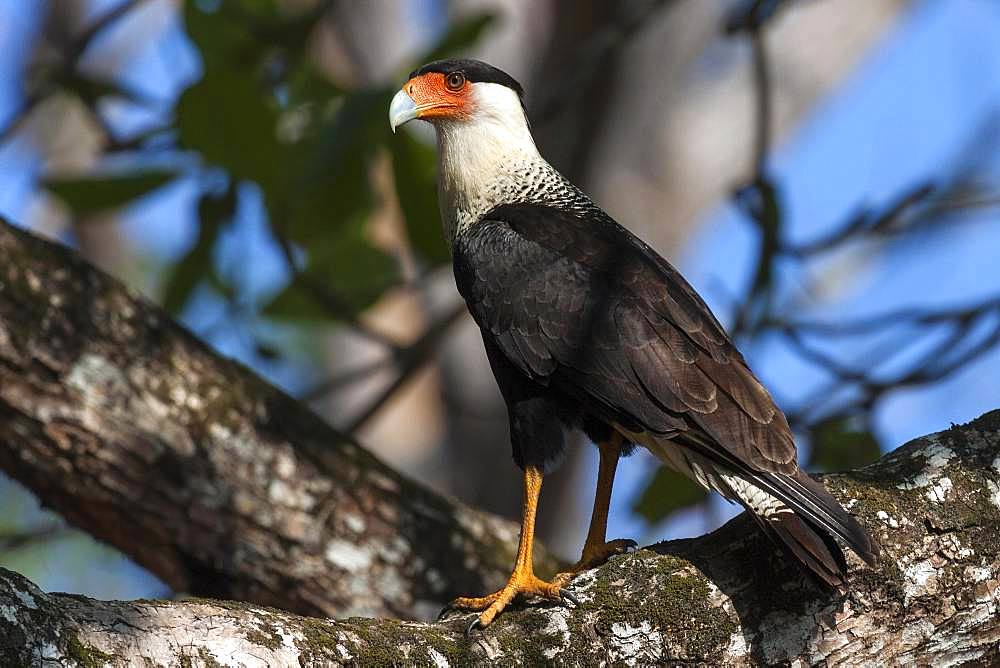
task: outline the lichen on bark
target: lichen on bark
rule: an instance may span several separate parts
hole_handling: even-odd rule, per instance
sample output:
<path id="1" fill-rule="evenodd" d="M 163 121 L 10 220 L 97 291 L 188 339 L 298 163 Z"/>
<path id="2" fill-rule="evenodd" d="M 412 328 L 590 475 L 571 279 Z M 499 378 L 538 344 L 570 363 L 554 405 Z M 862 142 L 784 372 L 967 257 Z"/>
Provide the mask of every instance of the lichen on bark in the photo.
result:
<path id="1" fill-rule="evenodd" d="M 986 665 L 1000 660 L 1000 506 L 993 491 L 1000 481 L 1000 410 L 967 424 L 915 440 L 870 466 L 853 472 L 824 476 L 824 483 L 879 541 L 884 552 L 877 566 L 870 569 L 853 557 L 847 593 L 820 590 L 765 539 L 743 515 L 708 536 L 655 544 L 577 576 L 570 585 L 582 604 L 578 607 L 539 603 L 519 605 L 470 638 L 463 634 L 469 616 L 456 613 L 438 624 L 360 617 L 338 620 L 304 617 L 249 604 L 203 600 L 167 602 L 98 602 L 79 597 L 44 593 L 16 574 L 0 570 L 0 653 L 27 662 L 43 656 L 78 663 L 88 656 L 117 666 L 149 660 L 151 665 L 385 665 L 639 665 L 685 663 L 734 666 L 785 664 L 799 665 Z"/>

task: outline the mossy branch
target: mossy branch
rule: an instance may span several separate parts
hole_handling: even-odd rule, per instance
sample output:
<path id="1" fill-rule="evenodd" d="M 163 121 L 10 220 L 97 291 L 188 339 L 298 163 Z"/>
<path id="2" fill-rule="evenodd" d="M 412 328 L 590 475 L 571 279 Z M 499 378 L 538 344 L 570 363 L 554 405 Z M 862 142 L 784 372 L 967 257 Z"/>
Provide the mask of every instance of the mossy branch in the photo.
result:
<path id="1" fill-rule="evenodd" d="M 521 606 L 500 616 L 490 627 L 467 638 L 462 633 L 468 619 L 459 614 L 437 624 L 356 618 L 337 621 L 303 617 L 243 604 L 201 600 L 101 602 L 70 595 L 44 594 L 19 575 L 0 570 L 0 655 L 16 663 L 39 663 L 40 657 L 80 665 L 197 665 L 541 665 L 644 665 L 688 662 L 737 666 L 781 663 L 839 665 L 991 665 L 1000 659 L 1000 409 L 963 426 L 917 439 L 872 465 L 850 473 L 826 476 L 823 482 L 877 538 L 884 552 L 877 568 L 867 568 L 854 558 L 846 594 L 817 590 L 771 546 L 744 515 L 705 537 L 655 545 L 578 576 L 571 585 L 582 605 L 572 608 L 543 604 Z"/>

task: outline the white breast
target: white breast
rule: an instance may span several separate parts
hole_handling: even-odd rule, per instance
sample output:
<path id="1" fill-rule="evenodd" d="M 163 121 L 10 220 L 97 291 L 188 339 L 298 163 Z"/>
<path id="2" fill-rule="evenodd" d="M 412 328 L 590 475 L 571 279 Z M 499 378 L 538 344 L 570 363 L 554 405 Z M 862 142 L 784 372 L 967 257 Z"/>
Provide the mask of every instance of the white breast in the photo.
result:
<path id="1" fill-rule="evenodd" d="M 439 200 L 446 237 L 452 243 L 455 235 L 493 207 L 511 200 L 535 174 L 537 179 L 556 172 L 540 155 L 535 145 L 519 97 L 509 88 L 495 83 L 474 83 L 472 117 L 460 120 L 437 122 L 437 133 L 439 169 Z"/>

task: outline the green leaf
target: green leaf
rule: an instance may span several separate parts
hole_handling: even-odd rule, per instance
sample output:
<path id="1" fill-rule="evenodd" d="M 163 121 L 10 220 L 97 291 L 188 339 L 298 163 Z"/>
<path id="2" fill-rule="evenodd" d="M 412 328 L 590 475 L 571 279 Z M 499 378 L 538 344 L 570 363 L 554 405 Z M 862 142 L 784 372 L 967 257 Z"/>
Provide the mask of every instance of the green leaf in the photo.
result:
<path id="1" fill-rule="evenodd" d="M 839 417 L 825 420 L 815 424 L 810 429 L 811 447 L 808 464 L 809 468 L 824 471 L 841 471 L 869 464 L 879 458 L 881 451 L 878 441 L 870 431 L 853 428 L 850 418 Z"/>
<path id="2" fill-rule="evenodd" d="M 118 175 L 68 177 L 64 176 L 49 177 L 44 183 L 44 187 L 61 199 L 79 216 L 85 216 L 117 208 L 129 204 L 166 184 L 177 176 L 176 172 L 163 170 L 147 170 Z"/>
<path id="3" fill-rule="evenodd" d="M 410 244 L 423 260 L 433 267 L 448 262 L 449 252 L 442 233 L 436 190 L 436 162 L 433 148 L 424 145 L 406 133 L 402 133 L 392 142 L 393 164 L 397 195 L 403 212 Z"/>
<path id="4" fill-rule="evenodd" d="M 222 197 L 206 194 L 202 196 L 198 204 L 199 234 L 197 241 L 188 252 L 173 268 L 164 288 L 163 305 L 168 312 L 178 315 L 182 312 L 197 285 L 212 275 L 215 245 L 222 229 L 232 221 L 237 206 L 235 189 L 230 187 Z"/>
<path id="5" fill-rule="evenodd" d="M 256 69 L 258 63 L 257 59 L 246 58 L 256 49 L 260 49 L 263 45 L 255 42 L 242 7 L 230 0 L 225 0 L 213 11 L 202 10 L 197 1 L 184 2 L 185 31 L 198 48 L 206 70 L 226 68 Z"/>
<path id="6" fill-rule="evenodd" d="M 342 233 L 341 228 L 366 216 L 374 204 L 368 176 L 371 156 L 387 132 L 387 124 L 382 121 L 389 101 L 389 91 L 377 90 L 354 93 L 345 97 L 333 118 L 322 124 L 315 133 L 296 147 L 299 151 L 298 158 L 290 168 L 297 170 L 290 180 L 290 190 L 295 196 L 268 203 L 275 229 L 285 237 L 294 240 L 311 255 L 326 256 L 329 252 L 325 246 L 335 243 Z"/>
<path id="7" fill-rule="evenodd" d="M 180 145 L 200 152 L 205 161 L 225 168 L 234 179 L 254 181 L 267 191 L 275 190 L 282 181 L 287 150 L 277 139 L 277 126 L 278 114 L 267 91 L 258 85 L 254 77 L 235 71 L 207 70 L 203 79 L 183 93 L 176 109 Z"/>
<path id="8" fill-rule="evenodd" d="M 358 220 L 334 238 L 318 253 L 311 256 L 302 278 L 292 282 L 262 309 L 262 314 L 276 319 L 295 320 L 336 320 L 338 314 L 331 311 L 307 286 L 318 286 L 334 295 L 346 305 L 352 316 L 371 305 L 389 288 L 399 282 L 399 268 L 396 260 L 370 244 L 362 235 L 363 220 Z"/>
<path id="9" fill-rule="evenodd" d="M 680 473 L 661 466 L 652 479 L 634 503 L 633 510 L 649 522 L 654 522 L 664 519 L 677 510 L 693 506 L 704 501 L 708 493 L 704 488 Z"/>

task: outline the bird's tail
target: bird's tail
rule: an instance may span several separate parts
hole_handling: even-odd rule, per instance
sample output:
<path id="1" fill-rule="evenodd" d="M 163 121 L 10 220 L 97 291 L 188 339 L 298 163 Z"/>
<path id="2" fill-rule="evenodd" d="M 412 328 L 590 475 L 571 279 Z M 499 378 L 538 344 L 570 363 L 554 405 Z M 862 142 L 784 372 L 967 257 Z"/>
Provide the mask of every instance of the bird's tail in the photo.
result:
<path id="1" fill-rule="evenodd" d="M 788 550 L 807 570 L 828 586 L 842 586 L 847 569 L 846 559 L 838 541 L 845 543 L 869 565 L 875 562 L 879 550 L 864 529 L 822 485 L 797 468 L 788 474 L 755 470 L 696 433 L 688 432 L 670 439 L 661 439 L 642 433 L 631 433 L 620 429 L 630 440 L 645 445 L 665 464 L 705 486 L 744 506 L 771 539 Z"/>
<path id="2" fill-rule="evenodd" d="M 838 541 L 845 543 L 870 566 L 877 558 L 878 549 L 867 533 L 853 517 L 844 510 L 822 485 L 800 470 L 788 475 L 773 473 L 754 472 L 749 481 L 744 474 L 735 480 L 733 476 L 724 476 L 740 501 L 754 516 L 767 534 L 790 551 L 802 565 L 828 586 L 842 586 L 847 569 L 847 563 Z"/>

